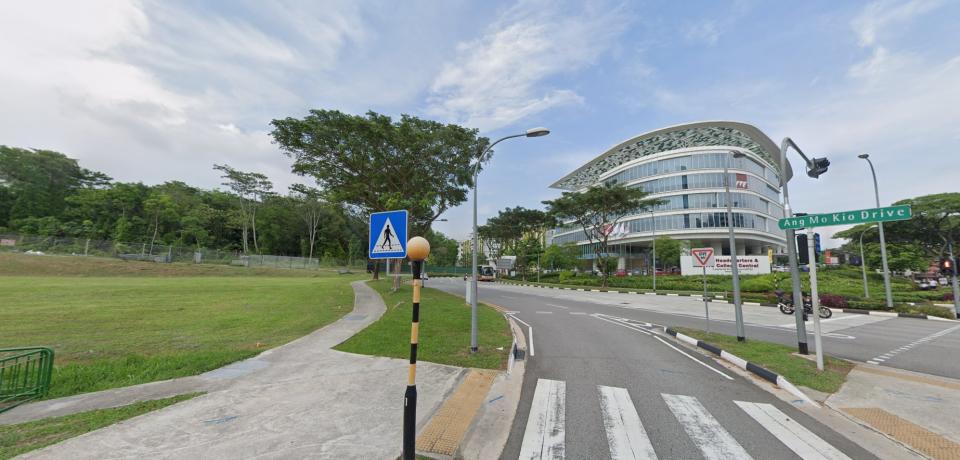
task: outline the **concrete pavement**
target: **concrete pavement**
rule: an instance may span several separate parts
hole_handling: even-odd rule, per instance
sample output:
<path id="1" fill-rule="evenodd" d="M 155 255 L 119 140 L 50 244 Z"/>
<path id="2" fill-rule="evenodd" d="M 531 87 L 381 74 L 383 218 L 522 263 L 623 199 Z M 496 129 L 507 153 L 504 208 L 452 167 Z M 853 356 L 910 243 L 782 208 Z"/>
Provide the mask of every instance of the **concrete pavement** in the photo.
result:
<path id="1" fill-rule="evenodd" d="M 22 456 L 26 459 L 68 458 L 73 459 L 159 458 L 395 458 L 401 451 L 403 398 L 408 368 L 406 360 L 355 355 L 329 349 L 377 319 L 386 309 L 380 296 L 363 282 L 353 282 L 356 295 L 354 310 L 351 314 L 316 332 L 214 374 L 230 381 L 205 395 L 92 432 Z M 463 374 L 463 369 L 423 362 L 418 365 L 418 428 L 422 427 L 443 400 L 456 386 Z"/>

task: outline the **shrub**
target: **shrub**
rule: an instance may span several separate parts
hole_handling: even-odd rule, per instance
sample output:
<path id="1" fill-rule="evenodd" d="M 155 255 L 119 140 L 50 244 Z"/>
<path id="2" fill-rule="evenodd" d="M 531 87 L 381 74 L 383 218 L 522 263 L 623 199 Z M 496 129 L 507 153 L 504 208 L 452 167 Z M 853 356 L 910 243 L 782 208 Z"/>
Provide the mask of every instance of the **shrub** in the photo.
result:
<path id="1" fill-rule="evenodd" d="M 824 306 L 831 308 L 836 308 L 840 309 L 847 308 L 848 304 L 846 298 L 842 296 L 833 294 L 820 294 L 819 297 L 819 303 Z"/>
<path id="2" fill-rule="evenodd" d="M 946 293 L 942 296 L 942 300 L 947 301 L 952 301 L 954 300 L 954 296 L 953 293 Z"/>

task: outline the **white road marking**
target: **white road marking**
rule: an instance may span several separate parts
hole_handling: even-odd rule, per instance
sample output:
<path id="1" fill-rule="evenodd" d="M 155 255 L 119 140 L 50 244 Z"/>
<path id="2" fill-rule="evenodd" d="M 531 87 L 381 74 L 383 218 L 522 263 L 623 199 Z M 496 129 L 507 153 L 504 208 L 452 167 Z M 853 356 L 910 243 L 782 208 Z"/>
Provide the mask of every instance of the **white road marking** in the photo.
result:
<path id="1" fill-rule="evenodd" d="M 537 314 L 552 314 L 555 312 L 549 311 L 536 311 Z"/>
<path id="2" fill-rule="evenodd" d="M 605 318 L 597 314 L 592 315 L 592 317 L 614 324 L 648 335 L 652 335 L 650 332 L 646 331 L 641 328 L 624 323 Z"/>
<path id="3" fill-rule="evenodd" d="M 509 315 L 514 319 L 527 326 L 528 328 L 529 350 L 530 357 L 534 356 L 534 346 L 533 337 L 532 326 L 520 319 L 514 315 Z"/>
<path id="4" fill-rule="evenodd" d="M 833 318 L 827 319 L 820 319 L 820 323 L 830 322 L 844 320 L 856 318 L 861 318 L 863 315 L 852 314 L 845 316 L 838 316 Z M 796 323 L 794 322 L 779 325 L 778 327 L 787 328 L 796 328 Z M 807 324 L 811 324 L 813 323 L 812 319 L 805 322 Z"/>
<path id="5" fill-rule="evenodd" d="M 671 348 L 687 357 L 722 376 L 728 380 L 733 380 L 733 378 L 722 372 L 697 359 L 662 339 L 658 336 L 654 336 L 654 338 Z"/>
<path id="6" fill-rule="evenodd" d="M 567 309 L 570 307 L 548 303 L 546 305 L 557 308 L 563 309 Z"/>
<path id="7" fill-rule="evenodd" d="M 519 459 L 563 459 L 565 455 L 565 381 L 538 379 L 529 414 L 519 455 Z"/>
<path id="8" fill-rule="evenodd" d="M 844 454 L 770 404 L 733 401 L 744 411 L 797 455 L 805 460 L 837 460 L 850 459 Z"/>
<path id="9" fill-rule="evenodd" d="M 752 458 L 739 444 L 709 413 L 694 397 L 679 395 L 661 394 L 668 407 L 680 423 L 687 434 L 700 450 L 704 457 L 709 460 L 734 459 L 748 459 Z"/>
<path id="10" fill-rule="evenodd" d="M 571 315 L 586 315 L 589 313 L 583 312 L 570 312 Z"/>
<path id="11" fill-rule="evenodd" d="M 876 358 L 866 361 L 871 364 L 880 364 L 886 360 L 891 359 L 901 352 L 907 351 L 915 347 L 936 339 L 960 329 L 960 325 L 959 325 L 946 329 L 945 329 L 916 340 L 906 345 L 875 357 Z"/>
<path id="12" fill-rule="evenodd" d="M 649 438 L 643 427 L 638 414 L 627 390 L 622 388 L 598 386 L 600 402 L 604 426 L 612 460 L 629 459 L 658 459 Z"/>

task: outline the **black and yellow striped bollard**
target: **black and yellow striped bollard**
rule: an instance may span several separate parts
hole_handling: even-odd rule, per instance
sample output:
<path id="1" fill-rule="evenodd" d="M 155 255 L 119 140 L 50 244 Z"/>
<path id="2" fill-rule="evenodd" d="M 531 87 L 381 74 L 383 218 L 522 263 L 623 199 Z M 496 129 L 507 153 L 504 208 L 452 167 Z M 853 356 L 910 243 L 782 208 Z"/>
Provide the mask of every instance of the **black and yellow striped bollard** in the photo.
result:
<path id="1" fill-rule="evenodd" d="M 419 236 L 409 239 L 407 246 L 407 255 L 411 261 L 413 278 L 412 283 L 412 316 L 408 381 L 404 399 L 403 452 L 403 460 L 415 460 L 416 414 L 417 395 L 416 384 L 416 368 L 418 344 L 420 298 L 422 281 L 421 277 L 423 262 L 430 252 L 430 246 L 427 240 Z"/>

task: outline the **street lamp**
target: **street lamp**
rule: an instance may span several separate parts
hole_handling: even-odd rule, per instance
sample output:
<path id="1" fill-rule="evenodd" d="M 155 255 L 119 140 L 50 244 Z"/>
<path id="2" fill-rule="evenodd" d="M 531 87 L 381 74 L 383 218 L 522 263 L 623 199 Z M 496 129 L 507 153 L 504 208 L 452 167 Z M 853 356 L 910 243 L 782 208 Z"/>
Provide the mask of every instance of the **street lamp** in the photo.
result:
<path id="1" fill-rule="evenodd" d="M 729 175 L 729 167 L 730 160 L 724 164 L 724 179 L 729 239 L 734 296 L 735 316 L 736 320 L 737 340 L 741 342 L 745 340 L 740 289 L 735 237 L 733 221 L 732 202 L 729 184 L 730 180 Z M 741 152 L 730 151 L 732 158 L 742 158 L 746 156 Z"/>
<path id="2" fill-rule="evenodd" d="M 864 297 L 869 299 L 869 294 L 867 281 L 866 268 L 866 262 L 864 254 L 863 245 L 863 236 L 866 232 L 874 227 L 874 225 L 870 225 L 860 233 L 859 240 L 862 272 L 864 292 Z"/>
<path id="3" fill-rule="evenodd" d="M 881 249 L 881 257 L 885 291 L 887 308 L 892 309 L 893 305 L 886 249 L 885 242 L 884 231 L 882 222 L 877 222 Z M 875 170 L 868 154 L 862 154 L 857 157 L 867 161 L 870 167 L 875 191 L 876 207 L 880 209 L 880 203 L 877 180 Z"/>
<path id="4" fill-rule="evenodd" d="M 472 353 L 477 352 L 478 348 L 477 314 L 478 304 L 477 298 L 478 292 L 478 249 L 477 196 L 479 167 L 487 153 L 497 144 L 508 139 L 520 137 L 540 137 L 548 135 L 550 133 L 549 129 L 542 127 L 529 129 L 523 133 L 502 137 L 491 144 L 478 155 L 473 176 L 474 185 L 473 190 L 473 220 L 472 271 L 471 292 L 472 290 L 471 303 L 471 344 L 470 349 Z"/>
<path id="5" fill-rule="evenodd" d="M 796 250 L 796 238 L 794 229 L 786 229 L 786 238 L 788 258 L 791 274 L 793 296 L 798 343 L 798 353 L 805 355 L 809 354 L 806 337 L 801 286 Z M 784 217 L 789 218 L 793 216 L 789 201 L 786 173 L 786 154 L 790 146 L 805 160 L 807 167 L 807 175 L 813 179 L 826 172 L 830 162 L 825 158 L 817 158 L 809 159 L 789 137 L 785 137 L 781 142 L 780 155 L 780 186 L 783 196 Z"/>

